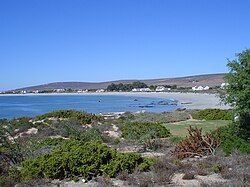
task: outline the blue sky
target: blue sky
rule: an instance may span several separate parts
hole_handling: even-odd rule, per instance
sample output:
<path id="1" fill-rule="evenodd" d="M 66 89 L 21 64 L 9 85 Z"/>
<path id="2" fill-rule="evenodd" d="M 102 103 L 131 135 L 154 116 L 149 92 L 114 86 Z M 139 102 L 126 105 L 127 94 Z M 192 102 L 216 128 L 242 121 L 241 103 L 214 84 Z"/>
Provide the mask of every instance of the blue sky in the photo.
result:
<path id="1" fill-rule="evenodd" d="M 121 79 L 138 79 L 172 77 L 200 74 L 227 72 L 226 63 L 228 58 L 234 58 L 235 53 L 239 52 L 250 46 L 250 0 L 244 0 L 213 0 L 107 0 L 0 0 L 0 90 L 8 89 L 58 81 L 89 81 L 94 82 Z"/>

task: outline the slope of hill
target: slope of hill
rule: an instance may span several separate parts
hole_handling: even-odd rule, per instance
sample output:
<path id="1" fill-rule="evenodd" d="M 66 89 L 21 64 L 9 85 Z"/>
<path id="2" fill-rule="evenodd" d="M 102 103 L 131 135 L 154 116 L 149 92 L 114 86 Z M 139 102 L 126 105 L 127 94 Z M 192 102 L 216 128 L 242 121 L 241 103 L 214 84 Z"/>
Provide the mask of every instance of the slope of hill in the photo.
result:
<path id="1" fill-rule="evenodd" d="M 109 85 L 112 83 L 122 83 L 126 84 L 127 83 L 131 83 L 135 81 L 140 81 L 145 83 L 150 86 L 151 85 L 176 85 L 180 87 L 188 87 L 200 85 L 203 86 L 207 85 L 211 87 L 220 85 L 224 82 L 224 78 L 225 74 L 208 74 L 204 75 L 199 75 L 183 77 L 173 78 L 154 79 L 142 80 L 122 80 L 103 82 L 94 83 L 90 82 L 58 82 L 40 85 L 22 88 L 16 89 L 16 91 L 21 90 L 31 91 L 40 90 L 64 89 L 105 89 Z"/>

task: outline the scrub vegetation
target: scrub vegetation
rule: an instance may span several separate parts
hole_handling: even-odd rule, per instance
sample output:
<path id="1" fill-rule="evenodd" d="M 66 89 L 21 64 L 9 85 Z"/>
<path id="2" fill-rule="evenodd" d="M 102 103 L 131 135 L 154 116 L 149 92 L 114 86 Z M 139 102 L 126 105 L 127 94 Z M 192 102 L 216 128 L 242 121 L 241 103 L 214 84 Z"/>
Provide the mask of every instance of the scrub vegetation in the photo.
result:
<path id="1" fill-rule="evenodd" d="M 250 172 L 249 163 L 250 159 L 249 116 L 250 107 L 249 103 L 250 51 L 246 50 L 237 55 L 237 59 L 229 62 L 230 72 L 226 78 L 229 85 L 222 94 L 223 100 L 233 106 L 232 110 L 207 109 L 203 110 L 189 110 L 169 112 L 164 112 L 159 114 L 149 113 L 133 113 L 115 114 L 107 116 L 100 116 L 74 110 L 65 110 L 55 111 L 32 118 L 24 117 L 10 120 L 0 119 L 0 186 L 43 186 L 64 185 L 70 181 L 80 186 L 86 185 L 93 186 L 113 186 L 117 183 L 121 186 L 158 186 L 179 185 L 183 184 L 193 186 L 195 181 L 198 186 L 250 186 Z"/>

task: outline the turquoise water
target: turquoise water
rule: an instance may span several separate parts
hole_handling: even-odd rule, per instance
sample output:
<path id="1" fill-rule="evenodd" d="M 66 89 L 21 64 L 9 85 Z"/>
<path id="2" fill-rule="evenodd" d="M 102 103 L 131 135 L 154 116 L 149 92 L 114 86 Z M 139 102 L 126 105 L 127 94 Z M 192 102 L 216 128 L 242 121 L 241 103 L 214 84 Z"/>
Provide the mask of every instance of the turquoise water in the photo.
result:
<path id="1" fill-rule="evenodd" d="M 166 99 L 144 97 L 128 96 L 97 95 L 42 95 L 38 96 L 36 95 L 32 96 L 0 96 L 0 118 L 11 118 L 25 116 L 34 116 L 42 114 L 50 111 L 62 109 L 70 109 L 83 110 L 87 112 L 97 114 L 101 113 L 114 112 L 120 112 L 129 111 L 134 112 L 144 110 L 151 112 L 155 112 L 172 111 L 179 107 L 175 105 L 167 104 L 165 103 L 171 101 Z M 160 101 L 165 101 L 159 104 Z"/>

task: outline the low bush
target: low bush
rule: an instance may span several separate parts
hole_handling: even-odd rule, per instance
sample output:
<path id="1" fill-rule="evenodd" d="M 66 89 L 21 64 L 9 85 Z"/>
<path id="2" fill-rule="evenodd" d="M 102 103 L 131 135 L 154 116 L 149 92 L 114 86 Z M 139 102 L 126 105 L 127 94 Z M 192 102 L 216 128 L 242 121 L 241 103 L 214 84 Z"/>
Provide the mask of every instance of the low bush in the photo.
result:
<path id="1" fill-rule="evenodd" d="M 59 111 L 55 111 L 44 114 L 36 117 L 37 120 L 42 120 L 48 118 L 75 118 L 82 121 L 84 124 L 88 124 L 92 122 L 94 120 L 99 120 L 100 118 L 101 117 L 92 114 L 88 114 L 88 113 L 75 110 L 57 110 Z"/>
<path id="2" fill-rule="evenodd" d="M 21 175 L 24 181 L 25 180 L 37 179 L 41 178 L 60 179 L 82 177 L 87 180 L 89 180 L 93 177 L 99 175 L 105 174 L 111 177 L 115 176 L 120 172 L 124 171 L 128 172 L 132 172 L 137 166 L 143 170 L 147 170 L 150 166 L 152 162 L 147 159 L 143 158 L 137 154 L 132 153 L 128 154 L 123 154 L 119 153 L 105 145 L 98 142 L 86 142 L 75 140 L 71 140 L 63 143 L 58 149 L 54 150 L 51 154 L 47 154 L 36 158 L 32 160 L 27 160 L 22 163 L 21 171 Z"/>
<path id="3" fill-rule="evenodd" d="M 149 112 L 134 114 L 130 114 L 129 116 L 129 113 L 125 115 L 122 115 L 121 119 L 124 121 L 131 122 L 142 122 L 161 123 L 168 123 L 181 121 L 185 121 L 190 118 L 190 116 L 189 114 L 193 112 L 191 111 L 188 110 L 184 111 L 175 111 L 171 112 L 155 113 Z"/>
<path id="4" fill-rule="evenodd" d="M 41 141 L 33 142 L 33 150 L 35 150 L 45 147 L 54 147 L 58 146 L 64 142 L 65 140 L 61 138 L 47 138 Z"/>
<path id="5" fill-rule="evenodd" d="M 220 147 L 223 151 L 227 155 L 231 154 L 234 150 L 237 150 L 243 153 L 250 153 L 250 139 L 241 135 L 241 130 L 237 124 L 231 124 L 231 125 L 223 127 L 220 127 L 218 130 L 213 132 L 213 134 L 217 136 L 220 140 L 221 142 Z"/>
<path id="6" fill-rule="evenodd" d="M 102 142 L 103 140 L 102 134 L 101 133 L 98 129 L 94 128 L 89 128 L 91 129 L 88 129 L 83 133 L 80 135 L 80 140 L 87 142 L 88 141 L 97 141 Z"/>
<path id="7" fill-rule="evenodd" d="M 183 137 L 177 136 L 171 136 L 169 140 L 170 140 L 171 143 L 176 144 L 182 141 L 183 139 Z"/>
<path id="8" fill-rule="evenodd" d="M 205 110 L 201 110 L 193 114 L 193 118 L 195 119 L 202 120 L 232 120 L 233 118 L 233 114 L 231 110 L 214 109 L 203 109 Z"/>
<path id="9" fill-rule="evenodd" d="M 135 122 L 133 123 L 127 123 L 123 125 L 121 129 L 122 133 L 122 137 L 129 140 L 140 140 L 142 141 L 150 139 L 161 138 L 165 138 L 170 136 L 170 131 L 164 126 L 160 124 L 156 123 L 151 123 L 143 122 L 145 123 L 139 122 Z"/>

